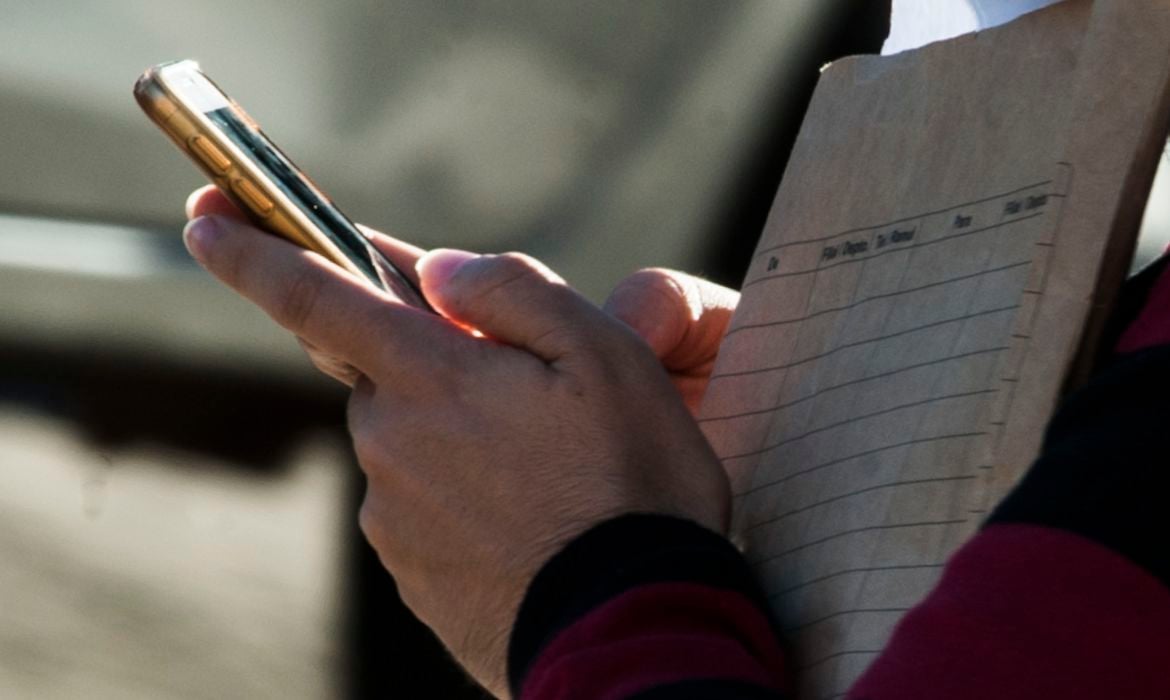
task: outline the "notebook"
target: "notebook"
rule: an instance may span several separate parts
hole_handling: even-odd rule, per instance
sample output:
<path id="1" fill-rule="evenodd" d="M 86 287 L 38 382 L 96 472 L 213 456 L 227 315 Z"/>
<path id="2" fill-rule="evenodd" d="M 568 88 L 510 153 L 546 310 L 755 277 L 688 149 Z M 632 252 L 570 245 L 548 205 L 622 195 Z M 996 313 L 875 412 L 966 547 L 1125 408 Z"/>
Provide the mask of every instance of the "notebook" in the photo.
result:
<path id="1" fill-rule="evenodd" d="M 1170 5 L 1159 0 L 1069 0 L 996 28 L 888 57 L 853 57 L 825 68 L 742 288 L 743 297 L 723 342 L 699 420 L 733 480 L 736 533 L 793 648 L 802 698 L 840 698 L 882 648 L 900 617 L 930 591 L 949 555 L 969 537 L 1036 456 L 1047 420 L 1061 395 L 1084 377 L 1107 311 L 1125 274 L 1170 118 Z"/>

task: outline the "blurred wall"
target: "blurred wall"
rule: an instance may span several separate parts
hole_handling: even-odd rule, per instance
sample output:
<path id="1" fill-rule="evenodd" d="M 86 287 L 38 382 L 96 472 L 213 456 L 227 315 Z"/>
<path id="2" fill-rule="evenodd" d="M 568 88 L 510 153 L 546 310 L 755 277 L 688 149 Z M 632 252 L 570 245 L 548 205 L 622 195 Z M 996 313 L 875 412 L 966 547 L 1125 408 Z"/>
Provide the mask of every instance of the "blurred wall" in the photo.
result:
<path id="1" fill-rule="evenodd" d="M 145 120 L 129 96 L 133 80 L 147 65 L 174 58 L 194 56 L 353 217 L 426 246 L 449 245 L 492 251 L 521 249 L 541 255 L 593 296 L 601 296 L 617 277 L 638 266 L 659 264 L 698 268 L 718 205 L 782 100 L 792 56 L 802 51 L 828 6 L 808 0 L 713 3 L 691 0 L 588 4 L 551 0 L 506 3 L 415 0 L 388 3 L 354 0 L 320 3 L 196 1 L 106 2 L 6 0 L 0 34 L 0 145 L 8 175 L 0 183 L 0 209 L 136 223 L 179 224 L 183 196 L 202 179 Z"/>

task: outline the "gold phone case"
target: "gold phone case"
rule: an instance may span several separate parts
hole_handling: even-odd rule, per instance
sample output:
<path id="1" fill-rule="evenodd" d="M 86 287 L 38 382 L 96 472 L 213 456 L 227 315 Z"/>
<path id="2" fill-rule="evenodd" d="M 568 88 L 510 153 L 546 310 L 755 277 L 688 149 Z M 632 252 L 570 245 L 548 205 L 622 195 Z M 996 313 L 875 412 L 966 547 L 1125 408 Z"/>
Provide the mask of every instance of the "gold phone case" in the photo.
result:
<path id="1" fill-rule="evenodd" d="M 431 310 L 416 285 L 371 245 L 363 233 L 273 144 L 242 109 L 201 72 L 197 63 L 188 60 L 160 64 L 146 71 L 135 84 L 134 95 L 141 108 L 198 167 L 260 227 L 323 256 L 362 279 L 397 296 L 402 301 L 422 309 Z"/>

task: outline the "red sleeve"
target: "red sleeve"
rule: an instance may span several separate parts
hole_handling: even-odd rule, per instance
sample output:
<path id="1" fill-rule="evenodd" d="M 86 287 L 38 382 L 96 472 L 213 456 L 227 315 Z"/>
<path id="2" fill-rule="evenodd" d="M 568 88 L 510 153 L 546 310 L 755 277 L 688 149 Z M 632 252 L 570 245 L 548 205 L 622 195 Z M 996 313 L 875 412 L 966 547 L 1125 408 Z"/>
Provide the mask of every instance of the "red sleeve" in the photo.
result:
<path id="1" fill-rule="evenodd" d="M 1122 300 L 1123 323 L 1117 324 L 1115 354 L 1089 384 L 1069 398 L 1050 424 L 1041 455 L 1018 486 L 993 513 L 983 531 L 951 559 L 936 590 L 903 620 L 883 653 L 849 695 L 856 700 L 948 698 L 1061 698 L 1170 698 L 1170 517 L 1166 503 L 1170 490 L 1170 267 L 1165 259 L 1128 285 L 1130 298 Z"/>
<path id="2" fill-rule="evenodd" d="M 1037 700 L 1042 699 L 1079 700 L 1170 698 L 1170 592 L 1162 582 L 1113 551 L 1069 532 L 1032 525 L 991 525 L 953 557 L 935 591 L 904 618 L 884 652 L 849 694 L 851 700 Z"/>
<path id="3" fill-rule="evenodd" d="M 632 515 L 603 523 L 576 540 L 544 566 L 530 587 L 512 633 L 509 652 L 509 673 L 513 694 L 524 700 L 725 698 L 729 700 L 777 699 L 788 683 L 785 660 L 761 593 L 740 553 L 725 539 L 690 522 L 662 516 Z"/>

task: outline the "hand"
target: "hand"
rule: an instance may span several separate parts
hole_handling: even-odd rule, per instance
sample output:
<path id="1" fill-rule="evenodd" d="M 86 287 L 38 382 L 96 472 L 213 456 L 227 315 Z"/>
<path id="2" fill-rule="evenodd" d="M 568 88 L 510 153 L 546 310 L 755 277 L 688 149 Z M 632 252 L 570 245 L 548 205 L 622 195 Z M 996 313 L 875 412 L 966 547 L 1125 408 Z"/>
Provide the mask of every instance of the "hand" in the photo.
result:
<path id="1" fill-rule="evenodd" d="M 649 345 L 669 373 L 676 388 L 693 414 L 697 414 L 714 365 L 718 349 L 739 299 L 738 292 L 678 271 L 655 268 L 639 271 L 621 281 L 610 295 L 603 308 L 633 328 Z"/>
<path id="2" fill-rule="evenodd" d="M 310 344 L 361 372 L 350 402 L 349 424 L 368 487 L 360 515 L 361 528 L 397 581 L 403 599 L 487 689 L 506 696 L 505 647 L 522 595 L 538 568 L 572 538 L 601 521 L 628 512 L 664 513 L 689 518 L 717 532 L 727 532 L 729 488 L 721 467 L 656 359 L 629 329 L 583 299 L 540 263 L 521 255 L 479 256 L 453 251 L 432 251 L 418 261 L 421 288 L 445 319 L 401 304 L 314 255 L 229 217 L 196 219 L 186 230 L 187 245 L 206 268 Z M 480 329 L 488 337 L 475 337 L 465 327 Z"/>
<path id="3" fill-rule="evenodd" d="M 212 215 L 226 217 L 247 224 L 249 218 L 214 185 L 207 185 L 196 190 L 189 196 L 186 205 L 186 214 L 189 219 Z M 417 285 L 418 281 L 415 265 L 425 251 L 420 248 L 407 244 L 382 233 L 359 224 L 358 228 L 365 234 L 372 244 Z M 323 351 L 307 340 L 298 336 L 298 341 L 316 368 L 323 373 L 352 388 L 360 376 L 360 372 L 340 358 Z"/>

